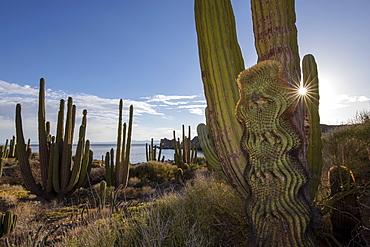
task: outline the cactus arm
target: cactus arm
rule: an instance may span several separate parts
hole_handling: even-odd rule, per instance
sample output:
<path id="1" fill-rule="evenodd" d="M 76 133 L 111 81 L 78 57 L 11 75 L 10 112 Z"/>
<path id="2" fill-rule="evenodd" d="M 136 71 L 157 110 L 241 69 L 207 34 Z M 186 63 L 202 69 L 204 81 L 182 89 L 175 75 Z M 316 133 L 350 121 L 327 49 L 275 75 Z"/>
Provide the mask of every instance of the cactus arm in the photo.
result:
<path id="1" fill-rule="evenodd" d="M 319 85 L 317 65 L 314 56 L 310 54 L 305 55 L 302 61 L 303 83 L 303 87 L 308 89 L 307 96 L 305 102 L 306 110 L 308 114 L 309 126 L 309 130 L 307 146 L 307 160 L 310 171 L 312 176 L 309 185 L 310 194 L 313 200 L 315 198 L 317 191 L 321 178 L 323 162 L 322 159 L 322 145 L 320 124 L 319 107 Z"/>
<path id="2" fill-rule="evenodd" d="M 82 174 L 82 168 L 83 158 L 85 147 L 85 142 L 84 138 L 82 139 L 80 139 L 77 146 L 76 153 L 74 160 L 72 169 L 69 182 L 65 190 L 67 192 L 72 191 L 73 188 L 77 183 L 79 179 Z"/>
<path id="3" fill-rule="evenodd" d="M 71 97 L 68 98 L 67 107 L 67 114 L 65 126 L 65 130 L 64 137 L 62 154 L 61 161 L 60 176 L 60 180 L 61 190 L 64 191 L 68 184 L 70 178 L 71 166 L 72 150 L 73 134 L 72 130 L 73 120 L 74 119 L 73 114 L 74 110 L 72 99 Z"/>
<path id="4" fill-rule="evenodd" d="M 14 158 L 15 156 L 15 146 L 16 142 L 14 134 L 11 140 L 10 139 L 9 150 L 9 158 Z"/>
<path id="5" fill-rule="evenodd" d="M 49 159 L 48 166 L 49 164 L 48 173 L 48 177 L 47 181 L 46 188 L 47 193 L 52 193 L 53 189 L 53 184 L 52 180 L 53 174 L 53 165 L 54 155 L 55 143 L 50 143 L 49 148 Z"/>
<path id="6" fill-rule="evenodd" d="M 307 182 L 308 178 L 302 170 L 301 163 L 291 155 L 300 145 L 301 140 L 294 126 L 290 123 L 289 118 L 294 109 L 293 101 L 288 96 L 287 84 L 282 78 L 282 72 L 281 65 L 275 61 L 264 61 L 241 73 L 238 78 L 238 82 L 241 97 L 236 107 L 236 115 L 244 126 L 244 133 L 242 141 L 242 145 L 249 157 L 248 165 L 244 176 L 250 187 L 250 192 L 246 201 L 246 211 L 250 225 L 250 240 L 251 246 L 314 246 L 313 239 L 309 237 L 310 211 L 308 201 L 299 194 Z"/>
<path id="7" fill-rule="evenodd" d="M 63 130 L 64 124 L 64 116 L 65 100 L 61 98 L 60 103 L 58 114 L 57 129 L 56 142 L 61 143 L 63 141 L 64 135 L 64 128 Z"/>
<path id="8" fill-rule="evenodd" d="M 231 183 L 230 182 L 227 177 L 223 172 L 221 166 L 211 135 L 209 128 L 206 124 L 199 124 L 197 128 L 198 137 L 205 157 L 209 165 L 216 171 L 229 183 Z"/>
<path id="9" fill-rule="evenodd" d="M 117 188 L 120 183 L 120 179 L 122 171 L 122 165 L 120 164 L 121 160 L 121 150 L 124 150 L 124 143 L 123 145 L 122 142 L 122 115 L 123 105 L 123 101 L 124 100 L 120 99 L 119 104 L 119 113 L 118 128 L 117 139 L 116 156 L 116 160 L 115 164 L 116 170 L 115 172 L 116 176 L 115 181 L 116 179 L 116 184 Z M 125 138 L 124 136 L 123 139 Z"/>
<path id="10" fill-rule="evenodd" d="M 161 160 L 162 146 L 163 145 L 161 141 L 160 143 L 158 157 L 157 161 L 160 161 Z"/>
<path id="11" fill-rule="evenodd" d="M 52 182 L 54 190 L 56 193 L 60 193 L 61 190 L 60 185 L 60 161 L 61 149 L 62 143 L 55 143 L 54 150 L 52 165 Z"/>
<path id="12" fill-rule="evenodd" d="M 115 175 L 111 173 L 110 158 L 110 152 L 106 152 L 105 158 L 104 158 L 106 178 L 107 183 L 109 187 L 112 186 L 114 186 L 114 184 L 112 180 L 112 175 Z"/>
<path id="13" fill-rule="evenodd" d="M 16 143 L 17 141 L 16 150 L 22 177 L 26 187 L 28 189 L 33 193 L 39 196 L 43 194 L 41 187 L 37 185 L 32 173 L 28 159 L 26 151 L 25 139 L 24 139 L 22 123 L 21 110 L 21 104 L 17 104 L 16 107 Z"/>
<path id="14" fill-rule="evenodd" d="M 74 186 L 74 189 L 76 189 L 84 185 L 87 181 L 88 177 L 90 173 L 91 168 L 92 156 L 93 158 L 92 152 L 90 149 L 90 141 L 86 139 L 85 146 L 83 157 L 82 159 L 80 172 L 77 177 L 78 177 L 78 179 Z"/>
<path id="15" fill-rule="evenodd" d="M 49 157 L 49 153 L 47 141 L 46 123 L 45 102 L 45 81 L 42 77 L 40 80 L 39 98 L 38 119 L 38 129 L 39 147 L 40 167 L 42 184 L 45 185 L 47 184 L 48 168 Z"/>
<path id="16" fill-rule="evenodd" d="M 239 98 L 238 86 L 235 82 L 236 77 L 244 68 L 244 63 L 239 45 L 237 41 L 236 30 L 234 16 L 231 4 L 229 0 L 195 0 L 195 13 L 196 29 L 198 38 L 199 56 L 205 95 L 207 101 L 208 113 L 206 117 L 211 130 L 212 135 L 219 159 L 223 170 L 229 178 L 231 183 L 244 198 L 247 194 L 247 185 L 243 177 L 246 161 L 246 159 L 240 146 L 240 142 L 243 132 L 242 127 L 236 118 L 233 110 Z"/>
<path id="17" fill-rule="evenodd" d="M 149 156 L 150 158 L 149 154 L 150 150 L 149 151 L 150 147 L 149 148 L 148 143 L 146 143 L 146 160 L 149 161 L 150 160 Z"/>
<path id="18" fill-rule="evenodd" d="M 82 122 L 80 127 L 78 144 L 77 147 L 72 169 L 71 176 L 69 183 L 66 189 L 67 192 L 72 191 L 74 186 L 76 185 L 78 181 L 80 176 L 84 173 L 83 168 L 84 156 L 86 147 L 85 146 L 85 139 L 87 120 L 87 112 L 86 108 L 83 112 Z"/>
<path id="19" fill-rule="evenodd" d="M 132 132 L 133 116 L 133 107 L 131 104 L 129 112 L 129 120 L 127 134 L 127 141 L 125 151 L 125 157 L 123 161 L 123 167 L 122 184 L 124 188 L 126 187 L 128 182 L 129 176 L 130 157 L 131 139 Z"/>

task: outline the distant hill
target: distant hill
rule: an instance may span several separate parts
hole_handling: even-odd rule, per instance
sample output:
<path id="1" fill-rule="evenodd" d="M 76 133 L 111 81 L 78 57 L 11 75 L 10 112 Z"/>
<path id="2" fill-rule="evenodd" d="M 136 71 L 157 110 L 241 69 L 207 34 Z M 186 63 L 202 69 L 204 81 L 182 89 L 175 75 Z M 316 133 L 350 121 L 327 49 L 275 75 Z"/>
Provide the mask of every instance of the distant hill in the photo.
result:
<path id="1" fill-rule="evenodd" d="M 320 124 L 320 126 L 322 133 L 325 133 L 336 130 L 336 129 L 347 126 L 348 125 L 332 125 Z"/>

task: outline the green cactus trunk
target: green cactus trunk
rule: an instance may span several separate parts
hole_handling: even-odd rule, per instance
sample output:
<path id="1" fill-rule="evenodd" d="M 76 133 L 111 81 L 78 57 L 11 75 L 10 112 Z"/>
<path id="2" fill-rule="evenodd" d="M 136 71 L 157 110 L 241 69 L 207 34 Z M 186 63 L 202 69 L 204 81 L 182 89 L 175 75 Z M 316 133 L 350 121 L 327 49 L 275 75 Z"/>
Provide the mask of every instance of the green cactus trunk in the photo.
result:
<path id="1" fill-rule="evenodd" d="M 49 153 L 49 149 L 47 141 L 46 121 L 45 104 L 45 81 L 42 77 L 40 80 L 39 98 L 38 117 L 38 131 L 39 147 L 40 167 L 42 184 L 47 184 L 48 171 Z"/>
<path id="2" fill-rule="evenodd" d="M 201 71 L 208 111 L 206 117 L 223 171 L 229 179 L 231 183 L 243 197 L 247 197 L 247 184 L 243 177 L 245 166 L 247 162 L 246 158 L 240 146 L 240 142 L 243 132 L 242 127 L 236 118 L 234 113 L 234 109 L 239 97 L 238 88 L 236 82 L 236 77 L 244 68 L 244 63 L 239 45 L 237 40 L 234 16 L 230 0 L 195 0 L 195 15 Z"/>
<path id="3" fill-rule="evenodd" d="M 308 116 L 308 128 L 309 132 L 307 142 L 307 160 L 311 173 L 311 179 L 309 183 L 309 187 L 311 198 L 314 199 L 317 193 L 318 187 L 320 183 L 321 179 L 323 162 L 322 159 L 322 146 L 319 109 L 319 85 L 317 65 L 315 59 L 313 55 L 309 54 L 310 55 L 305 55 L 302 61 L 303 87 L 308 90 L 306 94 L 303 98 L 305 102 L 306 111 Z"/>
<path id="4" fill-rule="evenodd" d="M 245 178 L 250 188 L 250 192 L 246 200 L 246 211 L 250 228 L 250 246 L 314 246 L 312 235 L 309 228 L 310 222 L 310 210 L 308 201 L 300 194 L 308 179 L 299 161 L 294 154 L 300 144 L 300 139 L 299 135 L 289 119 L 294 109 L 294 103 L 288 94 L 287 83 L 283 80 L 281 65 L 275 61 L 264 61 L 239 74 L 238 81 L 241 97 L 236 108 L 236 113 L 239 121 L 243 123 L 245 132 L 242 141 L 242 145 L 249 157 L 249 162 L 245 174 Z"/>

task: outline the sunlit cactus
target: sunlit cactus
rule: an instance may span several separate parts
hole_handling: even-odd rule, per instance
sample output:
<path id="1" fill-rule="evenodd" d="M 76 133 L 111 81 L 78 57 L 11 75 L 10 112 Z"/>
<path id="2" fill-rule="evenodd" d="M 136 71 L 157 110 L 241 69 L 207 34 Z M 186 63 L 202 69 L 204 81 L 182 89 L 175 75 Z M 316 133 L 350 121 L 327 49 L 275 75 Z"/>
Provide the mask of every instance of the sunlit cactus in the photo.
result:
<path id="1" fill-rule="evenodd" d="M 314 245 L 308 234 L 308 227 L 310 222 L 309 213 L 309 204 L 299 193 L 307 182 L 308 178 L 298 160 L 292 155 L 299 146 L 301 141 L 297 131 L 289 119 L 295 107 L 292 98 L 288 95 L 287 82 L 283 79 L 282 66 L 278 62 L 268 60 L 259 63 L 251 68 L 240 73 L 238 83 L 241 97 L 236 108 L 236 114 L 239 120 L 244 126 L 244 135 L 241 143 L 249 159 L 245 174 L 245 178 L 250 188 L 250 192 L 246 200 L 246 212 L 249 220 L 251 241 L 253 246 L 310 246 Z M 284 229 L 295 229 L 290 231 Z M 285 231 L 285 234 L 280 234 Z"/>
<path id="2" fill-rule="evenodd" d="M 308 89 L 306 93 L 302 98 L 304 99 L 308 120 L 307 160 L 311 173 L 311 179 L 309 183 L 310 196 L 314 199 L 317 192 L 319 183 L 320 183 L 322 171 L 322 146 L 319 109 L 319 85 L 317 65 L 314 56 L 310 54 L 304 56 L 302 62 L 303 84 L 303 88 Z"/>
<path id="3" fill-rule="evenodd" d="M 234 112 L 235 106 L 239 99 L 239 93 L 236 81 L 238 74 L 245 68 L 241 51 L 237 39 L 234 15 L 230 0 L 195 0 L 194 6 L 199 55 L 200 64 L 205 96 L 207 101 L 207 121 L 222 169 L 231 183 L 243 197 L 247 196 L 248 186 L 243 176 L 247 160 L 240 146 L 240 141 L 242 137 L 243 133 L 242 127 L 236 118 Z"/>

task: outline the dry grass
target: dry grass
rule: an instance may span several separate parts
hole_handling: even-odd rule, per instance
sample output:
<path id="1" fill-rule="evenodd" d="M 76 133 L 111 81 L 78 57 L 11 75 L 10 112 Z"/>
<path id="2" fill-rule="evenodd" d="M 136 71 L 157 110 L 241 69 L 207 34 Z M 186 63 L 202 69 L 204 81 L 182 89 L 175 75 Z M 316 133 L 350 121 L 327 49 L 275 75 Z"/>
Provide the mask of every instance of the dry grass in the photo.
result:
<path id="1" fill-rule="evenodd" d="M 159 198 L 153 198 L 152 202 L 128 208 L 120 214 L 114 214 L 107 218 L 98 219 L 91 222 L 87 226 L 74 229 L 60 246 L 131 246 L 245 246 L 248 230 L 243 210 L 243 201 L 232 188 L 221 182 L 212 175 L 205 175 L 199 172 L 196 178 L 189 183 L 183 191 L 166 193 Z"/>

